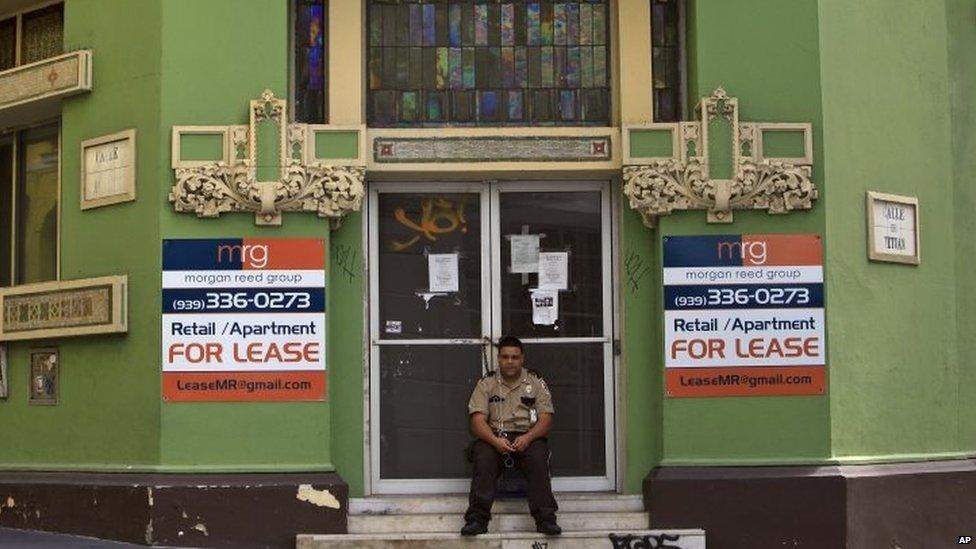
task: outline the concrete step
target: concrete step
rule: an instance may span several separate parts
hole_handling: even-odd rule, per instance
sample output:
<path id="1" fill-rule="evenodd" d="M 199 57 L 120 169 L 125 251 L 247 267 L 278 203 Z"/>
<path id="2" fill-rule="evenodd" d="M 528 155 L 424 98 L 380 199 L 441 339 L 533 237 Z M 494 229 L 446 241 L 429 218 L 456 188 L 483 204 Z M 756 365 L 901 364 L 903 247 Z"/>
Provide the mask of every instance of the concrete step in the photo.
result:
<path id="1" fill-rule="evenodd" d="M 491 533 L 473 537 L 463 537 L 457 534 L 431 533 L 320 535 L 299 535 L 296 539 L 296 549 L 452 549 L 460 547 L 467 549 L 582 549 L 626 547 L 672 547 L 680 549 L 705 549 L 705 532 L 699 529 L 651 530 L 639 529 L 610 531 L 565 532 L 559 537 L 548 537 L 541 534 L 523 532 Z M 611 534 L 618 536 L 634 536 L 624 543 L 619 540 L 616 546 L 610 539 Z M 666 534 L 667 538 L 654 538 Z M 646 536 L 648 541 L 642 545 Z"/>
<path id="2" fill-rule="evenodd" d="M 464 513 L 468 505 L 467 496 L 452 496 L 425 497 L 407 496 L 388 496 L 350 499 L 349 514 L 376 515 L 401 514 L 437 514 Z M 642 495 L 590 494 L 556 494 L 560 512 L 644 512 Z M 523 498 L 496 500 L 493 506 L 493 513 L 528 513 L 527 501 Z"/>
<path id="3" fill-rule="evenodd" d="M 463 515 L 459 513 L 431 514 L 360 515 L 350 514 L 348 518 L 348 533 L 353 534 L 432 533 L 458 533 L 464 522 Z M 643 530 L 649 527 L 649 515 L 643 512 L 561 512 L 557 513 L 559 524 L 564 531 L 605 531 Z M 535 522 L 528 513 L 514 514 L 494 514 L 489 526 L 489 532 L 535 532 Z"/>

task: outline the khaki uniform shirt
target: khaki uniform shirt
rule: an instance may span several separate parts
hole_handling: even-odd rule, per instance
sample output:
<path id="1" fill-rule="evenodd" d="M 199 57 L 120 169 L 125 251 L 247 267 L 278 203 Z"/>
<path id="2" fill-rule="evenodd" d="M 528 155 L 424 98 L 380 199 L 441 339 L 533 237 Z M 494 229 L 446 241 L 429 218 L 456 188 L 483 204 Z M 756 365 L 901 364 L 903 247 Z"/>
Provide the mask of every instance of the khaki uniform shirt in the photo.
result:
<path id="1" fill-rule="evenodd" d="M 521 378 L 511 386 L 506 385 L 499 372 L 491 372 L 479 381 L 473 391 L 468 404 L 469 416 L 477 411 L 486 415 L 490 426 L 494 431 L 519 432 L 528 431 L 534 424 L 532 410 L 535 410 L 535 417 L 543 413 L 554 414 L 550 391 L 543 379 L 523 368 Z"/>

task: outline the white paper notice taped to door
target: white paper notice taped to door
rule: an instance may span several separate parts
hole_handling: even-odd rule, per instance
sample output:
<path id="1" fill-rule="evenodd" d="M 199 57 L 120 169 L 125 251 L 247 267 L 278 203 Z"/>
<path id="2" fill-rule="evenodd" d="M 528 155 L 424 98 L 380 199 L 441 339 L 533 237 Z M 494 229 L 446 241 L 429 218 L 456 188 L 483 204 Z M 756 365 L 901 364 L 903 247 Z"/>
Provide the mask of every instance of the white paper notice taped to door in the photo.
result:
<path id="1" fill-rule="evenodd" d="M 428 254 L 429 292 L 433 293 L 440 292 L 459 292 L 458 254 L 454 253 L 447 254 Z"/>
<path id="2" fill-rule="evenodd" d="M 534 289 L 531 294 L 533 317 L 533 324 L 551 326 L 558 320 L 558 291 L 554 290 L 538 289 Z"/>
<path id="3" fill-rule="evenodd" d="M 511 256 L 510 273 L 533 273 L 538 271 L 539 267 L 539 257 L 540 235 L 510 235 Z"/>
<path id="4" fill-rule="evenodd" d="M 539 274 L 538 289 L 560 290 L 564 290 L 568 289 L 568 252 L 540 252 L 538 262 Z"/>

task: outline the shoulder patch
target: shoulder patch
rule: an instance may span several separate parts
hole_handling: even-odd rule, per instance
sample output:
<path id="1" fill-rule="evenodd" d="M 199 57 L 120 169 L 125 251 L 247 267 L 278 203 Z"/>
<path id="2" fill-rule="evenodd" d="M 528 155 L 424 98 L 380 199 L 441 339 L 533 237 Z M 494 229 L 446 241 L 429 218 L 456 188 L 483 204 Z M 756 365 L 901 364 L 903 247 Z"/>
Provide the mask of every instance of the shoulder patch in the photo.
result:
<path id="1" fill-rule="evenodd" d="M 529 368 L 525 368 L 526 372 L 534 376 L 541 381 L 544 380 L 544 379 L 541 374 L 537 371 Z"/>

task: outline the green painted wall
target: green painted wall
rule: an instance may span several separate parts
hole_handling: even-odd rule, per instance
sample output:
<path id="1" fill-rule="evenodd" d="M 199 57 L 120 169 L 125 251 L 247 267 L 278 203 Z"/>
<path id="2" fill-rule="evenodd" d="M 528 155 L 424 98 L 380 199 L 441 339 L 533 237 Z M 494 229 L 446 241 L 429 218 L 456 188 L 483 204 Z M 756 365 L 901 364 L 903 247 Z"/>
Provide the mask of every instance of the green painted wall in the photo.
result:
<path id="1" fill-rule="evenodd" d="M 330 253 L 329 301 L 328 306 L 330 311 L 329 330 L 330 395 L 332 408 L 332 456 L 337 472 L 349 485 L 351 495 L 362 496 L 364 489 L 363 466 L 364 444 L 364 426 L 365 358 L 367 354 L 363 338 L 365 322 L 364 307 L 365 264 L 363 247 L 362 214 L 358 213 L 346 217 L 339 228 L 332 233 Z"/>
<path id="2" fill-rule="evenodd" d="M 718 2 L 697 0 L 688 5 L 689 80 L 691 104 L 720 86 L 739 99 L 740 121 L 811 122 L 814 128 L 815 164 L 813 179 L 825 197 L 829 186 L 823 172 L 820 61 L 815 45 L 818 40 L 817 1 L 735 0 Z M 644 367 L 651 370 L 656 384 L 647 386 L 649 397 L 662 400 L 662 424 L 653 435 L 661 441 L 661 465 L 755 464 L 823 462 L 829 455 L 829 413 L 827 397 L 749 397 L 662 399 L 663 355 L 660 341 L 649 352 Z M 663 235 L 772 233 L 824 233 L 824 206 L 822 197 L 813 210 L 774 218 L 763 212 L 736 212 L 734 225 L 707 224 L 705 212 L 683 212 L 660 218 L 651 242 L 646 243 L 659 271 Z M 661 283 L 633 303 L 625 304 L 626 339 L 645 339 L 649 325 L 658 339 L 664 331 Z M 731 156 L 729 143 L 711 149 L 713 177 L 727 171 Z M 630 322 L 634 311 L 650 310 L 650 319 L 643 324 Z M 625 225 L 624 242 L 631 238 L 630 229 L 647 231 L 635 224 Z"/>
<path id="3" fill-rule="evenodd" d="M 955 456 L 976 451 L 976 401 L 965 397 L 976 388 L 976 371 L 967 360 L 976 350 L 976 264 L 971 243 L 976 205 L 976 108 L 971 104 L 976 88 L 976 7 L 972 0 L 921 0 L 891 9 L 891 0 L 692 0 L 688 6 L 690 103 L 721 85 L 740 100 L 740 120 L 813 122 L 815 146 L 814 179 L 822 194 L 813 210 L 773 218 L 762 212 L 736 212 L 734 225 L 707 225 L 704 212 L 676 212 L 650 231 L 626 205 L 621 208 L 618 265 L 621 297 L 624 487 L 638 493 L 642 477 L 657 464 L 781 464 Z M 281 97 L 287 93 L 287 2 L 252 0 L 244 11 L 237 0 L 141 0 L 137 11 L 128 0 L 67 0 L 65 48 L 94 50 L 95 91 L 64 101 L 62 165 L 62 277 L 66 279 L 121 273 L 129 274 L 130 328 L 128 335 L 11 344 L 10 398 L 0 402 L 0 434 L 29 443 L 0 445 L 0 468 L 197 471 L 339 471 L 355 495 L 363 493 L 364 289 L 362 214 L 352 215 L 335 231 L 315 216 L 286 214 L 282 228 L 255 227 L 252 215 L 232 214 L 213 221 L 173 212 L 166 199 L 173 180 L 169 147 L 171 126 L 246 124 L 248 102 L 268 87 Z M 320 237 L 327 247 L 329 401 L 324 403 L 163 403 L 160 396 L 160 257 L 163 238 L 251 237 Z M 826 241 L 829 394 L 825 397 L 663 399 L 661 238 L 669 234 L 820 233 Z M 133 127 L 138 131 L 137 201 L 84 212 L 78 208 L 79 141 Z M 868 189 L 920 197 L 924 257 L 920 267 L 871 263 L 866 260 L 864 193 Z M 62 354 L 62 403 L 56 407 L 27 406 L 27 348 L 57 344 Z M 729 147 L 715 147 L 715 175 L 728 168 Z"/>
<path id="4" fill-rule="evenodd" d="M 946 13 L 949 63 L 948 68 L 952 132 L 952 160 L 954 187 L 955 213 L 956 301 L 959 383 L 957 390 L 959 406 L 958 436 L 961 451 L 976 452 L 976 399 L 970 398 L 976 386 L 976 370 L 972 357 L 976 356 L 976 284 L 976 247 L 972 238 L 976 231 L 976 219 L 972 214 L 976 209 L 976 120 L 976 73 L 972 70 L 976 63 L 976 2 L 969 0 L 946 0 Z"/>
<path id="5" fill-rule="evenodd" d="M 287 3 L 274 0 L 250 0 L 245 11 L 237 0 L 165 0 L 162 11 L 163 70 L 159 137 L 167 142 L 173 125 L 214 125 L 247 124 L 249 102 L 268 88 L 279 97 L 287 97 Z M 161 420 L 161 465 L 168 470 L 284 471 L 330 470 L 331 403 L 159 403 Z M 158 176 L 165 183 L 158 188 L 156 200 L 161 212 L 160 238 L 282 237 L 321 237 L 328 243 L 329 223 L 314 216 L 285 214 L 283 227 L 255 227 L 253 215 L 230 214 L 215 220 L 200 220 L 191 214 L 176 214 L 167 203 L 168 188 L 173 180 L 172 171 L 164 170 Z M 159 161 L 167 167 L 171 158 L 168 146 L 159 149 Z M 158 330 L 146 344 L 156 350 L 160 346 Z M 158 239 L 150 245 L 158 258 L 161 245 Z M 158 295 L 158 280 L 152 294 Z"/>
<path id="6" fill-rule="evenodd" d="M 825 172 L 830 191 L 826 196 L 828 256 L 827 277 L 832 449 L 839 460 L 928 458 L 973 447 L 975 440 L 960 438 L 960 363 L 957 348 L 957 248 L 954 236 L 953 156 L 949 102 L 945 0 L 900 1 L 896 10 L 889 0 L 823 0 L 820 6 Z M 869 190 L 917 196 L 920 202 L 922 264 L 917 267 L 866 260 L 865 192 Z"/>
<path id="7" fill-rule="evenodd" d="M 62 155 L 61 276 L 67 279 L 126 273 L 129 278 L 130 319 L 129 334 L 10 344 L 9 397 L 0 401 L 0 433 L 6 442 L 0 446 L 0 466 L 4 469 L 99 469 L 146 468 L 157 461 L 160 422 L 158 348 L 147 344 L 158 332 L 159 253 L 153 244 L 160 237 L 157 219 L 160 159 L 155 153 L 161 147 L 158 110 L 144 106 L 158 104 L 160 64 L 159 0 L 143 0 L 139 10 L 130 9 L 129 0 L 67 0 L 65 10 L 65 50 L 92 49 L 95 92 L 65 100 L 62 115 Z M 137 201 L 83 212 L 79 208 L 80 141 L 134 127 L 137 131 Z M 61 356 L 61 401 L 57 407 L 28 406 L 28 348 L 58 346 Z"/>
<path id="8" fill-rule="evenodd" d="M 622 308 L 620 313 L 622 340 L 619 376 L 622 382 L 623 413 L 618 415 L 626 434 L 622 446 L 625 458 L 625 469 L 622 473 L 624 489 L 628 493 L 640 493 L 643 477 L 661 460 L 663 419 L 663 379 L 661 350 L 663 343 L 663 330 L 656 310 L 661 294 L 661 269 L 657 243 L 657 233 L 644 227 L 640 215 L 623 203 L 621 209 L 618 269 Z"/>

